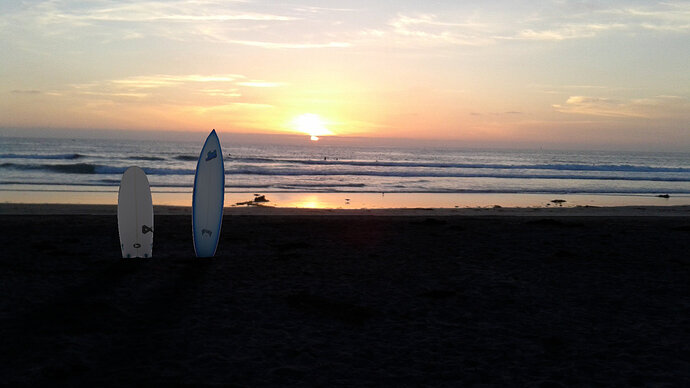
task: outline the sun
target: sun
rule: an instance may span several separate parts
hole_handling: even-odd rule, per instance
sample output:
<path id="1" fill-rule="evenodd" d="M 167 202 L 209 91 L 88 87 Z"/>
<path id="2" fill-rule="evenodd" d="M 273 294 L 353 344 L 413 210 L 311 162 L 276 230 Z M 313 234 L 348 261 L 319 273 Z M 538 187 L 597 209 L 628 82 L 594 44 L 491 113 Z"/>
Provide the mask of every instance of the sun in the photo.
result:
<path id="1" fill-rule="evenodd" d="M 318 141 L 320 136 L 331 135 L 334 133 L 327 128 L 326 127 L 325 120 L 316 114 L 310 113 L 306 113 L 295 117 L 292 121 L 292 127 L 298 131 L 309 135 L 312 141 Z"/>

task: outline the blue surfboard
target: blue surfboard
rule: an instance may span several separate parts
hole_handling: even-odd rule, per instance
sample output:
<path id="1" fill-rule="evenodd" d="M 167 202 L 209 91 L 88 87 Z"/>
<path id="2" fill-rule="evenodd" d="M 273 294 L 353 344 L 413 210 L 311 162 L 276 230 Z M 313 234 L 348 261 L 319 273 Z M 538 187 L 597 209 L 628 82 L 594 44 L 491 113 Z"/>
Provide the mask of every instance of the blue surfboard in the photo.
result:
<path id="1" fill-rule="evenodd" d="M 194 248 L 197 257 L 211 257 L 215 255 L 219 239 L 223 214 L 225 176 L 224 171 L 223 154 L 221 150 L 219 139 L 214 129 L 207 138 L 199 156 L 196 169 L 193 193 L 192 215 Z"/>

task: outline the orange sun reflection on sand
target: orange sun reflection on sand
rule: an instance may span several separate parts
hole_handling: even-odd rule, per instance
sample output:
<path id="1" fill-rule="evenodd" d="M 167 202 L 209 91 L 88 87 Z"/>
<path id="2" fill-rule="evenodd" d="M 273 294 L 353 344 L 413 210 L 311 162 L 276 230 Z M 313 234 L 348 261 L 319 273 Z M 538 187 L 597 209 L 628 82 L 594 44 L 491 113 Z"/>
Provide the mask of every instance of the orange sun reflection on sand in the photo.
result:
<path id="1" fill-rule="evenodd" d="M 295 198 L 291 201 L 289 200 L 282 204 L 283 206 L 288 207 L 305 208 L 316 209 L 331 208 L 333 204 L 326 203 L 320 199 L 318 195 L 303 195 Z"/>

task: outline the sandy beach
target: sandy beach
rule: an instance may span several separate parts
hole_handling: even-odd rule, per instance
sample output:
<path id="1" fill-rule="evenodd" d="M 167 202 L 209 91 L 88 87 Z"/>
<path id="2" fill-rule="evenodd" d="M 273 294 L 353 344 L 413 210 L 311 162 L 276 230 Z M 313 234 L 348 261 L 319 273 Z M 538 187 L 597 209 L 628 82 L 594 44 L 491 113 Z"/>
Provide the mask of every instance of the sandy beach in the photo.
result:
<path id="1" fill-rule="evenodd" d="M 1 204 L 0 208 L 2 301 L 0 318 L 3 346 L 0 379 L 2 385 L 80 385 L 103 386 L 144 385 L 303 386 L 690 386 L 690 207 L 626 207 L 326 210 L 255 208 L 227 208 L 216 258 L 194 258 L 189 207 L 156 207 L 153 259 L 121 259 L 114 205 L 39 205 Z"/>

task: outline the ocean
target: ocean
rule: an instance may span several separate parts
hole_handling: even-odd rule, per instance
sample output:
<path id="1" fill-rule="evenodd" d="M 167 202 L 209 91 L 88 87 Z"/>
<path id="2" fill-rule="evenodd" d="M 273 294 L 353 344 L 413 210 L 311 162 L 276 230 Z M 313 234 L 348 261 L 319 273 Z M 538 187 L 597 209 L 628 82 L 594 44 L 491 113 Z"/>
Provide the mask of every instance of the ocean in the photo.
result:
<path id="1" fill-rule="evenodd" d="M 252 194 L 291 193 L 329 194 L 342 193 L 387 195 L 418 194 L 455 194 L 492 195 L 496 194 L 561 196 L 566 195 L 595 195 L 656 198 L 659 194 L 681 199 L 679 204 L 690 204 L 690 153 L 524 150 L 483 150 L 475 149 L 338 146 L 311 143 L 303 145 L 235 145 L 229 136 L 222 138 L 226 172 L 226 192 L 250 199 Z M 105 202 L 114 202 L 122 174 L 128 166 L 137 165 L 146 172 L 154 194 L 179 194 L 183 199 L 191 194 L 196 163 L 204 139 L 201 135 L 199 141 L 189 142 L 91 139 L 74 139 L 0 138 L 0 202 L 17 202 L 17 193 L 48 193 L 58 201 L 86 193 L 102 193 Z"/>

